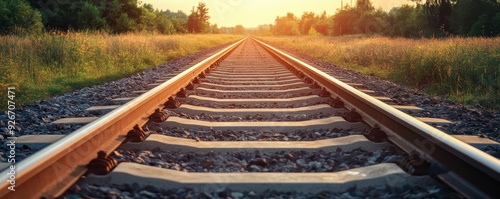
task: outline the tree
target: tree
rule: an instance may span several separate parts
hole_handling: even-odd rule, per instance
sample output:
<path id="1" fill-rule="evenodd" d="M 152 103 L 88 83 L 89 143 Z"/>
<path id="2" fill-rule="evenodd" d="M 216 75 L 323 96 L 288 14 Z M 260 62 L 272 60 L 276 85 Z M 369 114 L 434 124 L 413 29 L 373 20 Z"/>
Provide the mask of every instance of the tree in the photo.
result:
<path id="1" fill-rule="evenodd" d="M 83 2 L 78 0 L 28 0 L 31 6 L 39 11 L 42 16 L 42 22 L 46 29 L 51 29 L 66 30 L 76 27 L 77 17 L 76 13 L 77 13 L 83 5 Z"/>
<path id="2" fill-rule="evenodd" d="M 142 13 L 142 10 L 138 7 L 138 3 L 137 0 L 119 0 L 121 7 L 122 13 L 127 13 L 128 17 L 133 20 L 137 22 L 138 21 Z"/>
<path id="3" fill-rule="evenodd" d="M 475 36 L 479 36 L 478 33 L 483 32 L 479 29 L 489 23 L 489 21 L 494 18 L 497 13 L 500 13 L 500 4 L 498 1 L 486 0 L 458 0 L 453 8 L 451 18 L 451 29 L 453 33 L 466 36 L 471 34 Z M 492 26 L 497 25 L 495 24 L 491 24 Z M 485 33 L 489 32 L 487 29 Z"/>
<path id="4" fill-rule="evenodd" d="M 367 12 L 371 12 L 371 11 L 375 10 L 375 9 L 370 0 L 357 0 L 356 3 L 356 10 L 361 13 Z"/>
<path id="5" fill-rule="evenodd" d="M 188 17 L 187 22 L 187 26 L 188 32 L 193 33 L 197 33 L 199 30 L 199 21 L 198 23 L 199 16 L 198 18 L 197 13 L 194 8 L 194 6 L 191 11 L 191 13 Z"/>
<path id="6" fill-rule="evenodd" d="M 90 3 L 86 2 L 78 13 L 77 15 L 78 21 L 77 25 L 79 29 L 90 30 L 95 30 L 102 29 L 106 27 L 106 23 L 104 19 L 100 17 L 100 12 L 96 6 Z"/>
<path id="7" fill-rule="evenodd" d="M 489 28 L 488 28 L 490 24 L 489 21 L 488 16 L 483 14 L 484 15 L 479 16 L 478 20 L 473 24 L 469 32 L 469 35 L 474 36 L 490 36 L 489 33 Z"/>
<path id="8" fill-rule="evenodd" d="M 245 28 L 241 25 L 236 25 L 234 28 L 234 34 L 245 34 Z"/>
<path id="9" fill-rule="evenodd" d="M 87 2 L 89 2 L 96 6 L 99 10 L 101 14 L 101 17 L 106 21 L 107 25 L 110 29 L 108 29 L 112 32 L 116 32 L 115 29 L 116 24 L 117 26 L 117 22 L 120 17 L 122 13 L 122 6 L 119 1 L 120 0 L 108 0 L 104 1 L 100 0 L 91 0 Z"/>
<path id="10" fill-rule="evenodd" d="M 117 21 L 117 23 L 114 29 L 116 33 L 122 33 L 134 30 L 135 24 L 134 20 L 130 19 L 126 13 L 122 13 Z"/>
<path id="11" fill-rule="evenodd" d="M 431 28 L 436 32 L 447 34 L 450 32 L 450 25 L 449 18 L 451 17 L 452 9 L 452 5 L 450 0 L 427 0 L 425 4 L 423 5 L 425 9 L 423 9 L 429 28 Z"/>
<path id="12" fill-rule="evenodd" d="M 280 35 L 289 35 L 291 36 L 300 34 L 298 27 L 298 21 L 296 17 L 295 17 L 293 13 L 287 13 L 287 15 L 283 17 L 277 17 L 275 20 L 275 24 L 274 28 L 275 34 Z"/>
<path id="13" fill-rule="evenodd" d="M 253 29 L 251 29 L 247 31 L 251 33 L 250 34 L 254 35 L 267 36 L 271 36 L 272 34 L 272 24 L 261 24 L 263 25 L 259 25 L 257 28 L 252 30 Z"/>
<path id="14" fill-rule="evenodd" d="M 493 24 L 490 27 L 491 32 L 491 36 L 500 36 L 500 13 L 497 13 L 495 16 L 490 19 L 490 24 Z"/>
<path id="15" fill-rule="evenodd" d="M 299 30 L 302 35 L 307 35 L 314 24 L 315 24 L 316 20 L 315 14 L 312 12 L 304 12 L 298 24 Z"/>
<path id="16" fill-rule="evenodd" d="M 180 10 L 176 12 L 172 12 L 169 10 L 165 10 L 167 11 L 162 11 L 162 14 L 166 15 L 170 20 L 173 25 L 174 28 L 176 33 L 186 33 L 187 31 L 187 25 L 188 15 L 187 15 L 183 12 Z"/>
<path id="17" fill-rule="evenodd" d="M 338 11 L 333 17 L 334 22 L 332 28 L 332 32 L 334 35 L 355 34 L 368 34 L 377 33 L 382 31 L 381 22 L 385 21 L 386 15 L 382 10 L 375 10 L 370 0 L 357 0 L 355 6 L 351 7 L 347 6 Z"/>
<path id="18" fill-rule="evenodd" d="M 205 3 L 201 2 L 198 5 L 197 10 L 197 14 L 199 21 L 198 20 L 200 32 L 206 32 L 208 31 L 209 23 L 210 16 L 208 14 L 208 8 L 207 8 Z"/>
<path id="19" fill-rule="evenodd" d="M 138 9 L 140 9 L 140 13 L 139 18 L 135 21 L 137 22 L 135 30 L 141 31 L 152 32 L 157 30 L 157 24 L 156 17 L 155 13 L 152 12 L 148 10 L 149 9 L 142 6 Z"/>
<path id="20" fill-rule="evenodd" d="M 16 33 L 21 34 L 40 33 L 43 27 L 42 20 L 40 13 L 32 8 L 30 6 L 28 3 L 22 0 L 11 0 L 7 1 L 0 1 L 0 34 L 12 34 Z"/>
<path id="21" fill-rule="evenodd" d="M 439 10 L 438 19 L 438 25 L 441 31 L 448 33 L 450 32 L 450 20 L 449 22 L 452 12 L 452 5 L 450 0 L 441 0 L 441 4 L 439 5 L 438 12 Z"/>
<path id="22" fill-rule="evenodd" d="M 327 35 L 328 33 L 329 25 L 328 20 L 329 20 L 327 16 L 325 10 L 318 18 L 317 16 L 313 25 L 313 29 L 316 30 L 312 32 L 313 33 L 317 32 L 323 35 Z M 311 33 L 311 30 L 310 30 L 308 34 L 312 34 Z"/>
<path id="23" fill-rule="evenodd" d="M 146 9 L 147 11 L 151 12 L 155 12 L 155 10 L 152 5 L 153 4 L 144 4 L 142 7 Z"/>
<path id="24" fill-rule="evenodd" d="M 218 34 L 222 33 L 220 27 L 219 29 L 217 24 L 213 24 L 211 25 L 210 26 L 210 32 L 213 34 Z"/>
<path id="25" fill-rule="evenodd" d="M 417 5 L 417 7 L 412 6 L 408 5 L 404 5 L 398 8 L 394 8 L 389 12 L 388 17 L 388 21 L 389 25 L 385 33 L 391 36 L 396 36 L 413 37 L 422 36 L 425 34 L 425 30 L 426 24 L 424 14 L 423 16 L 422 6 Z"/>
<path id="26" fill-rule="evenodd" d="M 185 33 L 189 31 L 198 33 L 210 31 L 208 9 L 204 3 L 199 3 L 197 7 L 193 9 L 193 13 L 188 21 L 188 16 L 181 11 L 173 12 L 169 10 L 165 11 L 160 11 L 156 9 L 150 4 L 143 4 L 137 0 L 32 0 L 26 0 L 30 5 L 41 13 L 42 23 L 45 28 L 49 30 L 53 29 L 60 30 L 88 29 L 95 30 L 99 29 L 115 33 L 121 33 L 131 31 L 135 31 L 158 32 L 164 34 L 181 33 Z M 0 0 L 1 4 L 1 8 L 5 7 L 5 9 L 1 9 L 0 26 L 5 26 L 11 22 L 12 17 L 8 17 L 6 3 L 21 2 L 25 0 Z M 22 5 L 19 3 L 13 3 L 16 5 Z M 29 18 L 22 17 L 24 20 Z"/>
<path id="27" fill-rule="evenodd" d="M 490 37 L 499 36 L 500 34 L 500 13 L 497 13 L 495 16 L 491 17 L 485 14 L 481 15 L 478 19 L 473 25 L 470 30 L 469 33 L 470 36 L 479 36 Z"/>
<path id="28" fill-rule="evenodd" d="M 208 8 L 207 8 L 205 3 L 200 2 L 196 8 L 195 10 L 194 6 L 191 11 L 191 13 L 188 17 L 187 23 L 188 31 L 193 33 L 197 33 L 208 32 L 209 30 L 209 25 L 210 25 L 208 21 L 210 17 L 208 14 Z"/>
<path id="29" fill-rule="evenodd" d="M 353 29 L 354 29 L 353 25 L 355 21 L 358 16 L 358 14 L 354 8 L 345 8 L 347 9 L 338 10 L 333 17 L 334 22 L 332 27 L 332 31 L 333 35 L 339 35 L 352 34 L 354 33 Z"/>
<path id="30" fill-rule="evenodd" d="M 354 12 L 350 15 L 356 17 L 353 19 L 353 24 L 351 24 L 353 33 L 358 34 L 369 34 L 378 33 L 382 31 L 382 27 L 381 23 L 386 20 L 386 13 L 380 9 L 376 11 L 370 0 L 357 0 L 355 8 L 350 12 Z"/>
<path id="31" fill-rule="evenodd" d="M 171 34 L 175 33 L 175 29 L 173 24 L 169 18 L 165 15 L 159 12 L 158 12 L 154 14 L 156 15 L 154 21 L 156 24 L 156 31 L 163 34 Z"/>

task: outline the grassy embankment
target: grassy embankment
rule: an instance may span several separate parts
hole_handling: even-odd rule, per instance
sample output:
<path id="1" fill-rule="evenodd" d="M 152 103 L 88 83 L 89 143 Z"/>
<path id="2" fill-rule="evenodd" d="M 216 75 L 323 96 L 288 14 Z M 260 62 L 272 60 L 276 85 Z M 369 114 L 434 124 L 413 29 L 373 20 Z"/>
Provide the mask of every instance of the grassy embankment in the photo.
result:
<path id="1" fill-rule="evenodd" d="M 310 37 L 305 36 L 301 37 L 258 37 L 268 43 L 294 50 L 345 68 L 351 69 L 367 75 L 373 75 L 426 92 L 433 95 L 443 95 L 455 101 L 465 104 L 478 104 L 491 109 L 500 109 L 500 38 L 459 38 L 437 39 L 412 39 L 377 37 L 325 37 L 317 36 Z"/>
<path id="2" fill-rule="evenodd" d="M 144 69 L 150 68 L 174 58 L 183 56 L 243 38 L 241 35 L 168 35 L 137 34 L 117 35 L 82 33 L 54 34 L 55 33 L 24 37 L 10 36 L 0 36 L 0 104 L 4 105 L 0 110 L 5 110 L 7 106 L 7 86 L 16 87 L 16 97 L 15 101 L 17 106 L 76 89 L 109 81 L 133 74 Z"/>

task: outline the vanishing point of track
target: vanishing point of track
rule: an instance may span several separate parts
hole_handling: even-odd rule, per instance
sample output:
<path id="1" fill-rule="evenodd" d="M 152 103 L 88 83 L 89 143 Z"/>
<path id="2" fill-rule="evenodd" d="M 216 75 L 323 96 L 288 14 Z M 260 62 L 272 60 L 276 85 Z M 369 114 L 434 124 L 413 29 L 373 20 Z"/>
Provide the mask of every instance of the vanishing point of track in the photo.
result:
<path id="1" fill-rule="evenodd" d="M 329 191 L 343 192 L 353 186 L 360 187 L 383 183 L 391 178 L 393 184 L 419 182 L 430 179 L 440 181 L 466 197 L 475 198 L 494 198 L 500 194 L 495 185 L 500 185 L 500 164 L 499 160 L 428 125 L 421 119 L 411 117 L 383 102 L 383 98 L 372 97 L 354 84 L 345 83 L 305 63 L 253 38 L 247 38 L 232 45 L 172 77 L 168 77 L 159 85 L 29 157 L 16 165 L 17 171 L 16 192 L 9 191 L 6 177 L 2 176 L 0 198 L 51 198 L 61 194 L 85 175 L 88 182 L 103 185 L 136 182 L 141 186 L 153 186 L 164 189 L 179 187 L 189 187 L 195 189 L 204 189 L 212 184 L 242 191 L 259 191 L 266 190 L 314 192 Z M 218 153 L 254 152 L 260 154 L 248 162 L 248 169 L 241 172 L 213 172 L 209 170 L 218 162 L 206 160 L 198 172 L 188 172 L 168 169 L 128 162 L 117 162 L 110 156 L 116 149 L 131 150 L 148 150 L 159 149 L 174 154 L 187 152 Z M 383 149 L 388 147 L 396 147 L 405 154 L 398 164 L 375 161 L 354 168 L 336 170 L 327 162 L 290 158 L 300 153 L 351 151 L 360 148 L 369 151 Z M 275 156 L 286 161 L 293 159 L 297 165 L 313 165 L 315 172 L 280 172 L 271 165 L 280 163 L 271 161 L 267 156 Z M 184 129 L 203 131 L 207 137 L 188 139 L 162 132 L 173 132 L 182 133 Z M 279 140 L 280 136 L 287 133 L 293 134 L 301 141 Z M 245 134 L 258 131 L 268 135 L 265 140 Z M 311 131 L 316 137 L 301 138 L 298 132 Z M 231 136 L 214 139 L 209 133 Z M 305 117 L 313 115 L 313 119 Z"/>

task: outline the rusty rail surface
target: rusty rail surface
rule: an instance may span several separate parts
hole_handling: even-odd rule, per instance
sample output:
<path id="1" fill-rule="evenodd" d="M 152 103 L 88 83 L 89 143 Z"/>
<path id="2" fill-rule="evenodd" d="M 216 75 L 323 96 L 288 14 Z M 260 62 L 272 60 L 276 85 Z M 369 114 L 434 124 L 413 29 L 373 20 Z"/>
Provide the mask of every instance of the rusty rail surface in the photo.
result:
<path id="1" fill-rule="evenodd" d="M 82 176 L 87 170 L 86 166 L 96 155 L 98 151 L 112 152 L 123 142 L 128 131 L 132 129 L 135 124 L 143 125 L 148 119 L 148 116 L 171 96 L 190 83 L 191 80 L 226 56 L 246 39 L 242 39 L 190 68 L 164 83 L 107 114 L 75 131 L 47 147 L 41 150 L 15 165 L 16 167 L 16 178 L 15 191 L 9 190 L 8 175 L 0 175 L 0 198 L 24 199 L 33 198 L 52 198 L 61 194 Z"/>
<path id="2" fill-rule="evenodd" d="M 286 63 L 294 67 L 330 91 L 333 95 L 332 96 L 338 95 L 346 105 L 346 107 L 353 108 L 363 116 L 363 120 L 372 126 L 379 125 L 388 135 L 388 140 L 401 148 L 410 154 L 418 154 L 421 158 L 430 162 L 432 171 L 434 176 L 442 180 L 456 190 L 466 196 L 472 198 L 497 198 L 500 194 L 498 187 L 500 184 L 500 160 L 497 159 L 463 142 L 388 105 L 338 80 L 323 72 L 264 43 L 255 39 L 266 50 Z"/>

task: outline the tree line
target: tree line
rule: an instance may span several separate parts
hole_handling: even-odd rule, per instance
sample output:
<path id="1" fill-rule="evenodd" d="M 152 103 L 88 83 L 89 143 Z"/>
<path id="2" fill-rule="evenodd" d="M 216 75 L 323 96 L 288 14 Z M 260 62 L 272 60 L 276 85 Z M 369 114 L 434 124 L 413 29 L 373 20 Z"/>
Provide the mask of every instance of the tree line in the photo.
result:
<path id="1" fill-rule="evenodd" d="M 334 14 L 328 17 L 325 12 L 318 14 L 310 12 L 304 12 L 299 18 L 292 13 L 288 13 L 284 16 L 280 16 L 276 17 L 274 24 L 260 26 L 254 33 L 261 34 L 288 35 L 312 35 L 317 34 L 339 36 L 339 35 L 360 34 L 381 34 L 389 36 L 418 37 L 436 37 L 453 35 L 466 36 L 483 36 L 487 37 L 500 36 L 500 1 L 496 0 L 408 0 L 415 3 L 415 5 L 404 5 L 400 7 L 396 7 L 388 12 L 375 8 L 370 0 L 356 0 L 356 5 L 345 5 Z"/>
<path id="2" fill-rule="evenodd" d="M 116 34 L 130 32 L 155 32 L 163 34 L 202 33 L 224 33 L 229 32 L 233 33 L 238 27 L 224 27 L 218 28 L 216 24 L 209 24 L 209 11 L 205 3 L 200 2 L 197 6 L 194 6 L 189 15 L 181 11 L 174 12 L 169 10 L 160 10 L 156 9 L 150 4 L 141 4 L 136 0 L 107 0 L 103 1 L 99 0 L 0 0 L 0 34 L 36 33 L 53 30 L 64 31 L 74 30 L 75 31 L 87 30 L 94 31 L 98 30 Z"/>

